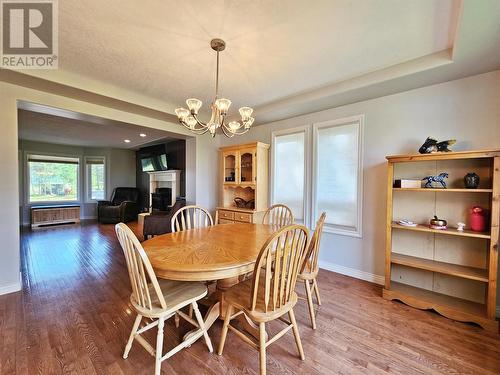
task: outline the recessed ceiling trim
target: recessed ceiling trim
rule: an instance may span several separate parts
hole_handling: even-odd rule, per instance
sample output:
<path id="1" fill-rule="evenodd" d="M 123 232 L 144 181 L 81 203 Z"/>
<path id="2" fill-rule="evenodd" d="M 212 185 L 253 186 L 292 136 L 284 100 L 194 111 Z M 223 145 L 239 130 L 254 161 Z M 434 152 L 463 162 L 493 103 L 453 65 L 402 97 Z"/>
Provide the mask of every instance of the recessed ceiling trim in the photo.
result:
<path id="1" fill-rule="evenodd" d="M 288 107 L 292 107 L 300 103 L 308 102 L 325 98 L 385 82 L 390 80 L 407 76 L 453 63 L 451 56 L 453 50 L 449 49 L 440 52 L 395 65 L 346 80 L 338 82 L 313 90 L 275 101 L 262 106 L 255 107 L 255 111 L 269 122 L 269 117 L 265 114 L 281 111 Z M 255 125 L 262 125 L 262 120 Z"/>
<path id="2" fill-rule="evenodd" d="M 81 75 L 67 71 L 60 68 L 56 70 L 24 70 L 20 73 L 30 76 L 42 79 L 64 85 L 68 85 L 72 87 L 79 87 L 85 90 L 96 94 L 131 103 L 161 112 L 173 114 L 176 107 L 176 104 L 165 99 L 159 99 L 137 93 L 88 77 L 82 77 Z"/>

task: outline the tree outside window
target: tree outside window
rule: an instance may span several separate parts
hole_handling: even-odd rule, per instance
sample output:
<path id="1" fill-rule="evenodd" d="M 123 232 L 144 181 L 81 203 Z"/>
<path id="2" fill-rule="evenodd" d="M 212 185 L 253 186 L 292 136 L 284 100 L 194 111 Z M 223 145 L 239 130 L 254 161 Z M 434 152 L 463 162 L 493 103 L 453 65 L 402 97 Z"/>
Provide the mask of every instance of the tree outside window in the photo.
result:
<path id="1" fill-rule="evenodd" d="M 78 178 L 79 164 L 78 159 L 72 158 L 65 158 L 44 156 L 30 155 L 28 161 L 29 183 L 29 202 L 73 201 L 78 201 Z"/>

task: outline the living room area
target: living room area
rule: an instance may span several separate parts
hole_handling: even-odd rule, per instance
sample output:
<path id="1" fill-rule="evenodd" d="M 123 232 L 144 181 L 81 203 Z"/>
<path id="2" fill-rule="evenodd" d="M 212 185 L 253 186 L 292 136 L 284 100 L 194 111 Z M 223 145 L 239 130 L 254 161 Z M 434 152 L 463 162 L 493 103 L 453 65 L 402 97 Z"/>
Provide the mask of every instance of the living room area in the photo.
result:
<path id="1" fill-rule="evenodd" d="M 68 111 L 64 111 L 25 102 L 18 110 L 19 196 L 21 225 L 36 230 L 45 230 L 62 225 L 78 224 L 82 221 L 95 222 L 102 224 L 116 224 L 120 222 L 139 222 L 138 232 L 142 236 L 145 217 L 147 227 L 151 229 L 151 222 L 147 222 L 150 212 L 168 221 L 173 208 L 186 204 L 186 140 L 168 132 Z M 159 231 L 169 226 L 156 224 Z M 150 230 L 149 234 L 160 234 Z"/>

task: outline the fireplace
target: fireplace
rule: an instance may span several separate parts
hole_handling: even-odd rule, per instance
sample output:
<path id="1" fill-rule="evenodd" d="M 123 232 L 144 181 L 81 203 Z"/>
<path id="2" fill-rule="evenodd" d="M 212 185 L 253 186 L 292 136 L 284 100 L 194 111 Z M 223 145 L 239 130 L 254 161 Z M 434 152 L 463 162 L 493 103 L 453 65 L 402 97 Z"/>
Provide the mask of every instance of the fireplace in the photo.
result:
<path id="1" fill-rule="evenodd" d="M 171 206 L 172 198 L 172 188 L 156 188 L 154 193 L 151 193 L 151 208 L 153 212 L 162 211 L 168 211 L 168 207 Z"/>
<path id="2" fill-rule="evenodd" d="M 180 175 L 181 171 L 177 170 L 170 170 L 166 171 L 148 172 L 150 181 L 150 212 L 160 210 L 165 210 L 165 207 L 173 206 L 180 191 Z M 169 193 L 163 189 L 168 189 Z"/>

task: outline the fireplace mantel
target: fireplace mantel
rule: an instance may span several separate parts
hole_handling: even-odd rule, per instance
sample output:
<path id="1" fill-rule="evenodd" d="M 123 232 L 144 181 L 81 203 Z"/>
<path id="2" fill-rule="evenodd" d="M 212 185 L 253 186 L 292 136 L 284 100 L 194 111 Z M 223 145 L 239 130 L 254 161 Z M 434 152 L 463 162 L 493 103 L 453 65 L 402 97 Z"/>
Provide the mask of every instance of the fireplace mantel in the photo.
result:
<path id="1" fill-rule="evenodd" d="M 151 195 L 155 190 L 156 188 L 167 187 L 172 189 L 172 199 L 171 206 L 174 205 L 177 197 L 180 193 L 180 170 L 168 170 L 166 171 L 147 172 L 149 175 L 150 184 L 149 199 L 150 199 L 149 210 L 151 212 L 152 201 L 151 200 Z"/>

